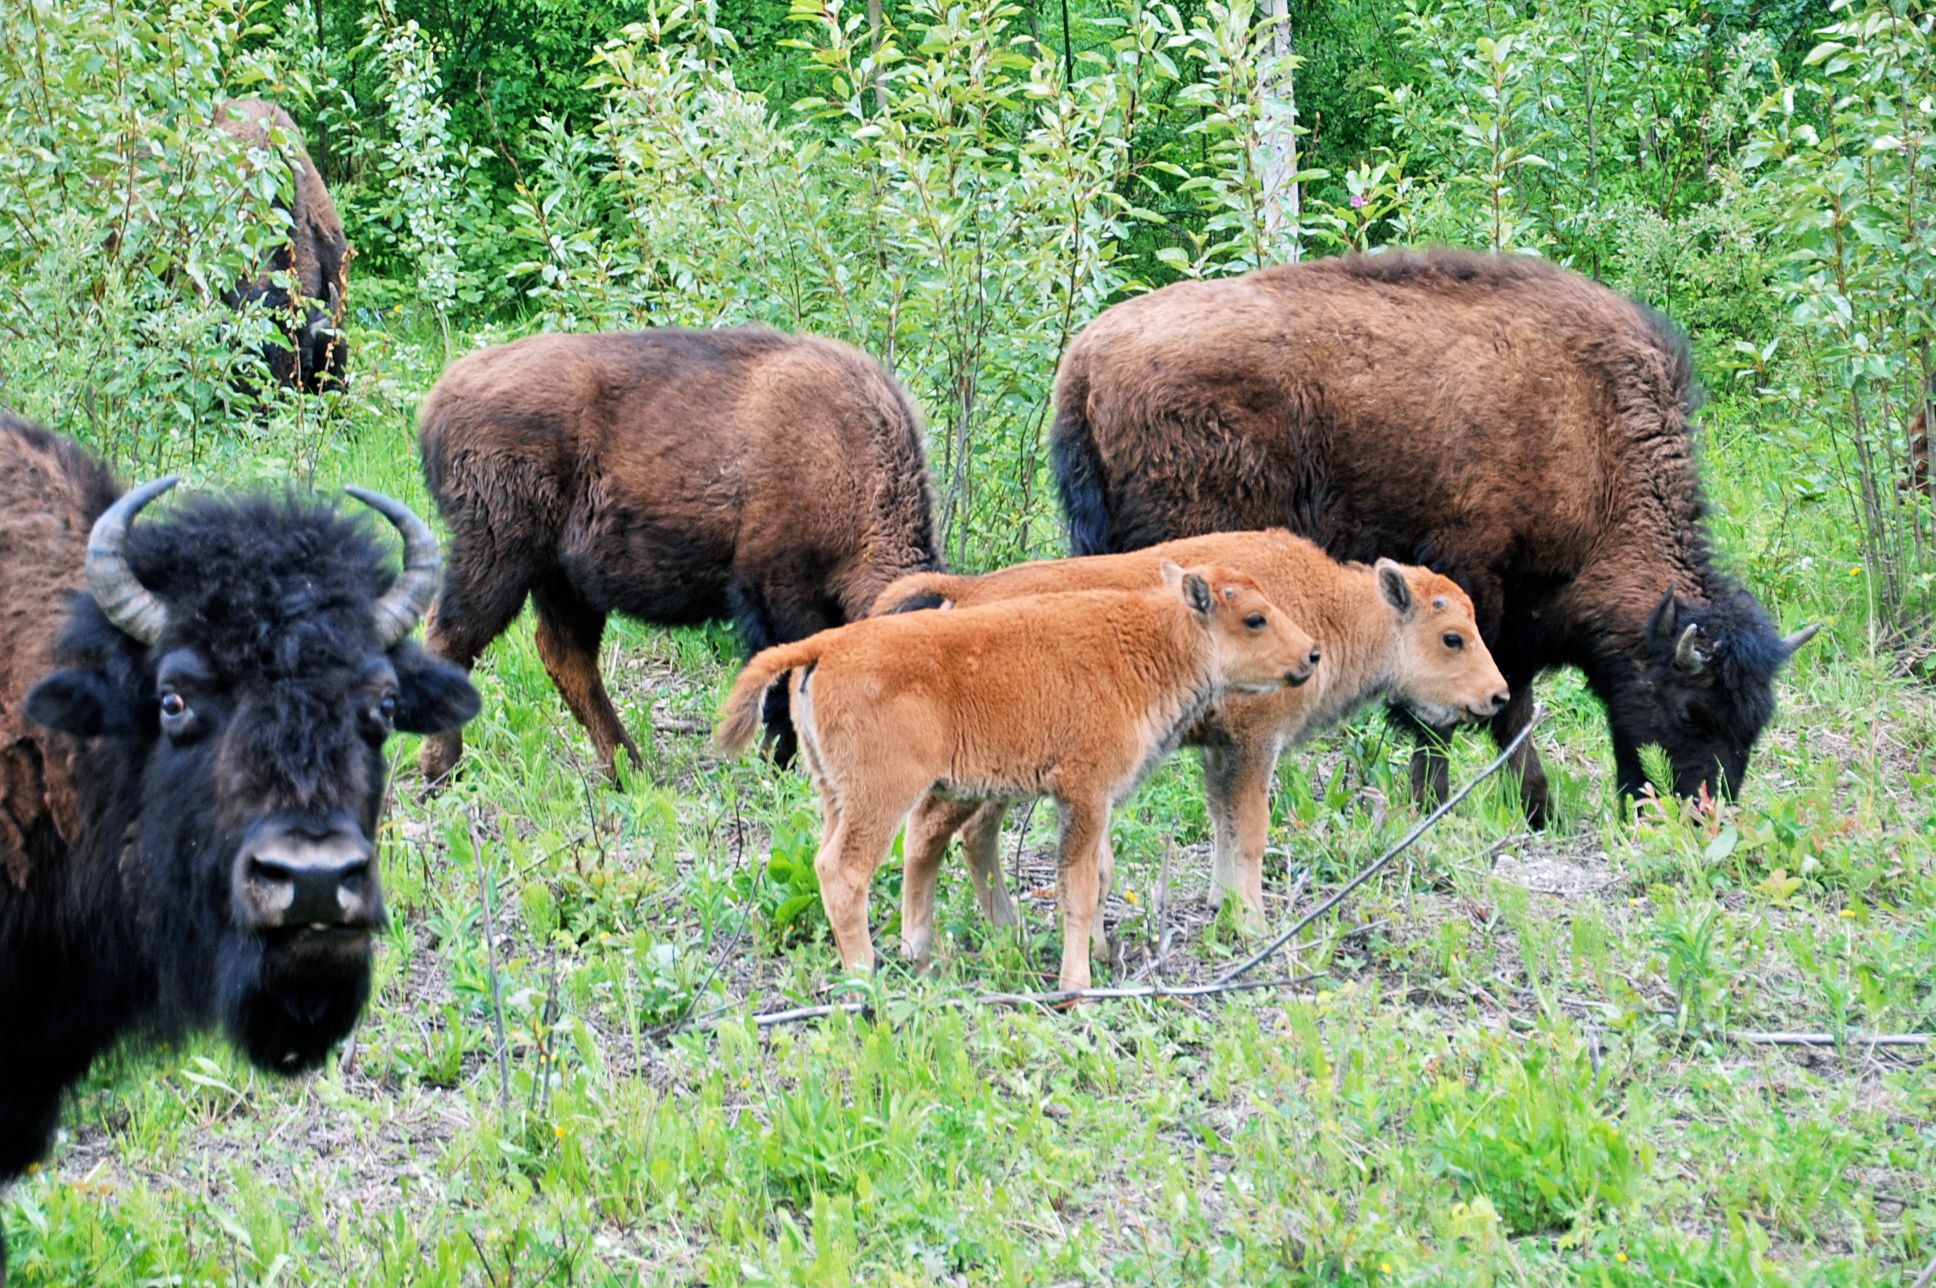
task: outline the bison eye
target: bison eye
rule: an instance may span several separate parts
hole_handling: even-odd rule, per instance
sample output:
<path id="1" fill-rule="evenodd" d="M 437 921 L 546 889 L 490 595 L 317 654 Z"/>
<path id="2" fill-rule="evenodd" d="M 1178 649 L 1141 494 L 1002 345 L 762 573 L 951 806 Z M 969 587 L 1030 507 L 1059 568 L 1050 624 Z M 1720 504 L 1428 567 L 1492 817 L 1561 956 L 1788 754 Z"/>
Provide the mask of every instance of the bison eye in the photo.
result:
<path id="1" fill-rule="evenodd" d="M 1252 613 L 1245 618 L 1245 626 L 1253 632 L 1262 630 L 1267 624 L 1267 617 L 1261 613 Z"/>
<path id="2" fill-rule="evenodd" d="M 371 709 L 369 713 L 371 720 L 387 729 L 393 725 L 398 708 L 398 697 L 393 691 L 384 694 Z"/>
<path id="3" fill-rule="evenodd" d="M 1457 651 L 1463 648 L 1465 641 L 1460 633 L 1452 632 L 1446 632 L 1442 637 L 1444 645 L 1450 650 Z"/>
<path id="4" fill-rule="evenodd" d="M 160 708 L 162 716 L 170 722 L 179 722 L 185 719 L 189 713 L 188 703 L 179 693 L 171 691 L 163 694 L 160 699 Z"/>

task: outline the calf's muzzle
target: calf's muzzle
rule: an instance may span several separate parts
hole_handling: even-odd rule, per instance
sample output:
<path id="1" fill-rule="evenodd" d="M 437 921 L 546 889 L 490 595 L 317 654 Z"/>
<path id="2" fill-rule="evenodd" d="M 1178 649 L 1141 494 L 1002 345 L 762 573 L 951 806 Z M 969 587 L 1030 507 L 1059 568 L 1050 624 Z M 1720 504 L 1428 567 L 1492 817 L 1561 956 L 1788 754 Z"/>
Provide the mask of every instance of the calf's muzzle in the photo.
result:
<path id="1" fill-rule="evenodd" d="M 232 883 L 237 923 L 258 931 L 291 928 L 370 930 L 382 922 L 382 903 L 373 845 L 354 820 L 340 818 L 321 822 L 279 819 L 263 821 L 250 829 L 236 859 Z"/>

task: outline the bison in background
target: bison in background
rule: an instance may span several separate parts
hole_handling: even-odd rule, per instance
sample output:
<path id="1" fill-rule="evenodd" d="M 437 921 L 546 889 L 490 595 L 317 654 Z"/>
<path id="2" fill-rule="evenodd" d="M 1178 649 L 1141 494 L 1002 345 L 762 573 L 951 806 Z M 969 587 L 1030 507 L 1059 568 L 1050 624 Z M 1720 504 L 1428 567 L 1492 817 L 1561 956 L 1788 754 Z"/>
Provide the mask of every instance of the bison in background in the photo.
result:
<path id="1" fill-rule="evenodd" d="M 1782 638 L 1753 597 L 1715 565 L 1706 531 L 1690 423 L 1695 394 L 1687 344 L 1662 318 L 1582 276 L 1535 259 L 1441 252 L 1355 256 L 1266 269 L 1231 280 L 1179 283 L 1110 307 L 1076 339 L 1058 372 L 1052 456 L 1076 554 L 1124 551 L 1191 534 L 1284 525 L 1351 561 L 1386 557 L 1433 566 L 1471 592 L 1481 630 L 1513 694 L 1490 728 L 1502 746 L 1528 721 L 1536 675 L 1559 665 L 1579 666 L 1608 711 L 1619 791 L 1634 796 L 1644 787 L 1640 748 L 1659 743 L 1671 759 L 1675 792 L 1734 791 L 1774 707 L 1773 677 L 1814 628 Z M 1545 820 L 1548 787 L 1530 743 L 1514 758 L 1529 819 Z M 1412 761 L 1415 789 L 1444 792 L 1443 752 L 1422 745 Z"/>
<path id="2" fill-rule="evenodd" d="M 746 328 L 536 336 L 472 354 L 452 364 L 423 402 L 419 414 L 425 478 L 451 533 L 450 570 L 427 627 L 427 647 L 465 668 L 512 622 L 529 596 L 537 611 L 537 645 L 548 673 L 610 774 L 621 746 L 640 764 L 639 750 L 617 717 L 598 669 L 598 647 L 610 612 L 665 626 L 731 617 L 750 653 L 865 616 L 880 590 L 903 573 L 937 567 L 921 421 L 893 378 L 865 354 L 833 341 Z M 461 736 L 454 732 L 426 743 L 419 764 L 433 783 L 448 774 L 461 754 Z M 774 689 L 765 711 L 783 761 L 792 755 L 783 688 Z"/>
<path id="3" fill-rule="evenodd" d="M 233 287 L 228 302 L 238 306 L 259 300 L 282 320 L 289 345 L 265 344 L 261 356 L 277 383 L 317 393 L 327 380 L 340 383 L 345 376 L 347 351 L 341 328 L 347 297 L 347 270 L 351 253 L 334 204 L 303 144 L 294 121 L 279 106 L 254 98 L 228 101 L 216 114 L 215 125 L 253 149 L 278 154 L 292 172 L 291 199 L 276 205 L 291 217 L 291 237 L 252 278 Z M 301 289 L 301 299 L 292 299 L 287 286 L 291 269 Z"/>
<path id="4" fill-rule="evenodd" d="M 398 528 L 406 545 L 399 576 L 369 526 L 316 501 L 257 497 L 189 500 L 167 517 L 135 525 L 136 513 L 175 481 L 167 478 L 123 495 L 107 471 L 73 443 L 0 413 L 0 817 L 0 1184 L 15 1178 L 49 1148 L 62 1096 L 108 1048 L 217 1025 L 256 1065 L 286 1074 L 314 1067 L 357 1020 L 369 991 L 372 936 L 385 922 L 373 841 L 386 778 L 382 746 L 390 731 L 441 732 L 474 715 L 479 699 L 460 670 L 425 656 L 406 638 L 435 590 L 438 546 L 426 525 L 398 502 L 352 489 Z"/>

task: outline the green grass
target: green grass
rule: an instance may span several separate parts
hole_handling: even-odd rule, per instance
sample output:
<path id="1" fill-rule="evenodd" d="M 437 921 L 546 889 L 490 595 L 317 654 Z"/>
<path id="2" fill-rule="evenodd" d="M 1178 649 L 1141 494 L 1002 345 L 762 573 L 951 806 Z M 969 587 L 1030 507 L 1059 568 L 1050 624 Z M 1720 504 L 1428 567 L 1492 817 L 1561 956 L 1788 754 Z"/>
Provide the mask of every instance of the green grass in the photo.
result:
<path id="1" fill-rule="evenodd" d="M 1785 627 L 1820 617 L 1832 628 L 1797 659 L 1744 798 L 1712 819 L 1659 810 L 1635 825 L 1615 817 L 1602 716 L 1573 676 L 1543 685 L 1554 715 L 1539 735 L 1559 805 L 1554 828 L 1528 836 L 1504 783 L 1490 784 L 1272 970 L 1327 972 L 1315 985 L 1209 1001 L 1090 1005 L 1071 1012 L 955 1006 L 964 992 L 1040 987 L 1058 952 L 1049 902 L 1033 898 L 1019 934 L 988 933 L 957 862 L 942 883 L 942 967 L 929 979 L 891 968 L 870 985 L 875 1011 L 757 1032 L 749 1013 L 823 1000 L 839 976 L 810 879 L 818 812 L 804 780 L 755 759 L 720 761 L 697 732 L 659 731 L 626 791 L 608 790 L 536 657 L 528 616 L 490 650 L 477 673 L 484 701 L 455 787 L 420 800 L 411 739 L 393 745 L 400 781 L 383 844 L 393 927 L 378 956 L 378 990 L 353 1045 L 311 1080 L 278 1082 L 207 1041 L 110 1061 L 77 1094 L 54 1157 L 1 1206 L 18 1283 L 570 1284 L 697 1280 L 719 1283 L 1906 1284 L 1936 1255 L 1936 1081 L 1927 1058 L 1856 1045 L 1804 1052 L 1726 1041 L 1728 1030 L 1936 1030 L 1935 701 L 1865 649 L 1865 592 L 1832 503 L 1783 504 L 1790 439 L 1721 402 L 1706 413 L 1717 537 Z M 350 397 L 277 412 L 197 468 L 197 481 L 356 480 L 424 504 L 409 411 L 445 359 L 441 340 L 365 326 Z M 1275 800 L 1273 918 L 1288 918 L 1289 872 L 1336 884 L 1412 823 L 1401 747 L 1373 714 L 1286 761 Z M 1250 946 L 1203 905 L 1206 827 L 1196 766 L 1179 757 L 1118 814 L 1120 979 L 1175 925 L 1171 980 L 1207 978 Z M 665 632 L 622 622 L 608 636 L 606 670 L 623 715 L 643 735 L 651 713 L 702 725 L 733 674 L 734 644 L 723 629 Z M 1023 894 L 1051 882 L 1051 811 L 1039 810 L 1003 843 Z M 473 817 L 490 892 L 509 1076 L 500 1082 Z M 892 947 L 899 873 L 891 862 L 875 883 L 875 935 Z M 1455 782 L 1489 758 L 1477 739 L 1459 740 Z"/>

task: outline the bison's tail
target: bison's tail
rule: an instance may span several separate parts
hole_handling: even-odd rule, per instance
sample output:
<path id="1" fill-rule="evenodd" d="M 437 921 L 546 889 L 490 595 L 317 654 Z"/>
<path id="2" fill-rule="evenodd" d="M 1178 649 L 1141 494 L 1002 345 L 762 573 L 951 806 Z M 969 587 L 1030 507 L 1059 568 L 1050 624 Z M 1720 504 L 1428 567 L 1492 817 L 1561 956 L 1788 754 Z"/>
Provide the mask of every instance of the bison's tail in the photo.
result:
<path id="1" fill-rule="evenodd" d="M 762 699 L 773 682 L 794 669 L 817 661 L 824 646 L 823 633 L 808 639 L 763 650 L 750 659 L 737 679 L 722 708 L 722 718 L 715 730 L 714 741 L 722 751 L 736 755 L 749 745 L 760 722 Z"/>
<path id="2" fill-rule="evenodd" d="M 1051 434 L 1051 459 L 1061 504 L 1067 521 L 1071 554 L 1079 556 L 1109 553 L 1111 549 L 1111 524 L 1102 481 L 1103 465 L 1090 427 L 1081 410 L 1079 397 L 1065 396 L 1059 403 Z"/>

